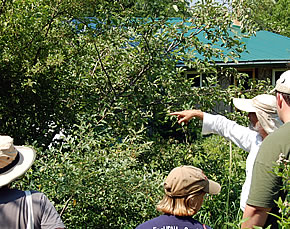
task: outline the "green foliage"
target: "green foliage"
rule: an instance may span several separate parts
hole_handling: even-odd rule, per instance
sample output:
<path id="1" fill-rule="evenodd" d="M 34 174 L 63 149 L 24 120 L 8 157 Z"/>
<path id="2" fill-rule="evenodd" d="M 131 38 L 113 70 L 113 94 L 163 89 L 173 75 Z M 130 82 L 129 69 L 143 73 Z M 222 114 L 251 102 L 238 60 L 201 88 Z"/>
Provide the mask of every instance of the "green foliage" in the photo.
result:
<path id="1" fill-rule="evenodd" d="M 63 23 L 67 18 L 64 11 L 67 3 L 62 5 L 54 1 L 3 1 L 2 12 L 0 15 L 0 48 L 1 46 L 0 63 L 1 81 L 0 85 L 1 91 L 0 114 L 1 124 L 1 130 L 5 133 L 15 136 L 19 143 L 36 140 L 46 144 L 52 139 L 54 132 L 49 133 L 50 125 L 54 125 L 58 126 L 67 125 L 72 119 L 73 114 L 72 109 L 76 109 L 75 102 L 71 95 L 71 89 L 76 88 L 79 82 L 76 77 L 70 66 L 72 58 L 77 53 L 71 46 L 75 45 L 76 37 L 68 23 Z"/>
<path id="2" fill-rule="evenodd" d="M 28 175 L 33 182 L 30 187 L 46 193 L 53 202 L 63 218 L 65 223 L 68 228 L 132 228 L 137 221 L 144 219 L 145 216 L 154 216 L 154 206 L 160 192 L 163 178 L 163 174 L 157 171 L 150 170 L 145 166 L 138 165 L 136 157 L 142 152 L 150 149 L 148 143 L 132 145 L 131 138 L 121 143 L 117 143 L 108 147 L 103 146 L 103 141 L 109 142 L 108 137 L 97 136 L 92 125 L 87 122 L 77 127 L 73 135 L 67 137 L 64 143 L 59 145 L 53 146 L 50 150 L 38 152 L 38 159 L 33 168 L 33 173 Z"/>
<path id="3" fill-rule="evenodd" d="M 200 123 L 194 119 L 189 126 L 178 126 L 174 117 L 168 116 L 168 112 L 196 107 L 212 113 L 220 112 L 245 125 L 246 119 L 237 112 L 230 113 L 232 97 L 252 97 L 262 90 L 269 89 L 269 82 L 251 82 L 251 91 L 244 90 L 245 77 L 234 70 L 215 67 L 215 59 L 220 58 L 225 62 L 235 59 L 244 48 L 238 36 L 231 37 L 228 29 L 236 15 L 224 6 L 212 0 L 197 2 L 193 8 L 188 8 L 186 1 L 142 0 L 133 1 L 79 0 L 34 0 L 18 1 L 2 1 L 0 8 L 0 131 L 14 137 L 16 144 L 31 143 L 37 150 L 37 160 L 32 168 L 21 181 L 16 182 L 14 186 L 24 189 L 34 189 L 45 193 L 54 204 L 68 228 L 131 228 L 158 215 L 155 206 L 162 197 L 162 185 L 164 178 L 173 167 L 183 164 L 190 164 L 202 168 L 209 177 L 220 182 L 224 188 L 221 194 L 207 199 L 196 217 L 215 228 L 224 228 L 231 224 L 239 225 L 241 214 L 239 207 L 239 196 L 244 176 L 246 154 L 218 136 L 200 138 Z M 194 79 L 184 77 L 185 68 L 192 68 L 206 77 L 202 88 L 193 87 Z M 63 128 L 66 136 L 62 142 L 50 144 L 53 136 Z M 243 28 L 247 35 L 253 32 L 250 21 Z M 208 37 L 206 44 L 197 38 L 198 33 Z M 223 81 L 232 82 L 237 84 L 226 88 Z M 244 12 L 241 3 L 233 6 Z M 181 60 L 186 67 L 177 67 Z M 179 18 L 173 26 L 172 17 Z M 247 11 L 240 17 L 245 21 Z"/>
<path id="4" fill-rule="evenodd" d="M 134 228 L 139 224 L 160 214 L 154 208 L 163 195 L 163 182 L 165 177 L 172 168 L 184 164 L 189 164 L 202 168 L 208 177 L 221 183 L 223 190 L 220 195 L 206 198 L 203 206 L 196 218 L 210 225 L 214 228 L 224 228 L 225 222 L 237 222 L 240 216 L 239 203 L 240 190 L 244 179 L 245 159 L 246 154 L 219 136 L 211 136 L 202 141 L 197 141 L 193 144 L 181 144 L 175 141 L 154 143 L 142 139 L 127 138 L 121 142 L 116 139 L 110 139 L 110 136 L 101 136 L 96 133 L 93 120 L 89 120 L 76 127 L 72 135 L 67 137 L 62 144 L 57 144 L 45 151 L 38 150 L 38 157 L 31 172 L 27 173 L 25 179 L 15 184 L 19 188 L 28 187 L 46 193 L 53 202 L 60 213 L 68 228 Z M 226 211 L 227 214 L 220 214 L 221 210 Z M 105 147 L 104 142 L 112 144 Z"/>
<path id="5" fill-rule="evenodd" d="M 290 37 L 290 32 L 289 23 L 290 17 L 289 10 L 290 0 L 254 0 L 256 1 L 251 0 L 247 0 L 248 8 L 250 11 L 250 16 L 256 24 L 259 29 L 265 30 L 280 34 L 286 36 Z"/>
<path id="6" fill-rule="evenodd" d="M 128 134 L 127 127 L 137 130 L 144 125 L 152 125 L 153 132 L 159 131 L 159 125 L 154 126 L 172 104 L 183 103 L 184 94 L 189 94 L 192 90 L 190 81 L 183 77 L 184 68 L 177 69 L 175 65 L 182 60 L 188 67 L 194 68 L 199 72 L 215 72 L 214 58 L 219 57 L 225 60 L 234 59 L 243 50 L 243 46 L 237 36 L 230 37 L 228 30 L 234 15 L 230 14 L 226 7 L 212 1 L 197 4 L 194 8 L 189 9 L 186 1 L 149 1 L 145 0 L 131 1 L 104 1 L 92 0 L 88 1 L 70 0 L 62 1 L 30 0 L 28 1 L 4 1 L 1 7 L 0 22 L 0 70 L 1 76 L 0 125 L 2 132 L 14 136 L 18 144 L 36 141 L 46 148 L 54 136 L 61 128 L 70 129 L 77 121 L 76 116 L 85 113 L 89 115 L 99 114 L 99 119 L 105 120 L 115 134 L 124 136 Z M 208 42 L 203 43 L 195 36 L 201 33 L 208 38 Z M 181 19 L 172 27 L 170 19 L 173 16 Z M 222 50 L 218 44 L 223 44 Z"/>
<path id="7" fill-rule="evenodd" d="M 45 193 L 54 204 L 68 228 L 133 228 L 143 222 L 159 215 L 155 208 L 158 201 L 162 198 L 163 192 L 162 185 L 165 177 L 172 168 L 184 164 L 193 165 L 202 168 L 209 178 L 218 181 L 222 186 L 222 191 L 219 195 L 206 198 L 202 208 L 195 218 L 215 228 L 229 228 L 231 224 L 239 225 L 242 214 L 239 207 L 239 198 L 242 184 L 245 178 L 245 163 L 246 153 L 221 137 L 215 135 L 207 137 L 201 137 L 200 132 L 201 128 L 200 121 L 192 120 L 189 126 L 181 128 L 179 137 L 165 138 L 157 134 L 149 137 L 147 127 L 141 128 L 137 131 L 128 124 L 128 136 L 116 136 L 104 118 L 100 120 L 98 115 L 90 116 L 86 115 L 78 117 L 80 123 L 72 128 L 70 134 L 59 143 L 54 143 L 49 149 L 37 148 L 37 159 L 32 169 L 26 174 L 25 179 L 16 182 L 15 186 L 22 189 L 34 189 Z M 226 89 L 225 96 L 220 96 L 226 101 L 230 99 L 226 96 L 231 96 L 232 89 Z M 244 122 L 239 113 L 230 114 L 239 122 Z M 204 94 L 201 98 L 210 98 L 219 91 L 214 91 L 206 97 Z M 169 128 L 172 132 L 176 125 L 174 120 Z M 211 101 L 215 105 L 215 97 Z M 203 107 L 210 106 L 206 102 Z"/>

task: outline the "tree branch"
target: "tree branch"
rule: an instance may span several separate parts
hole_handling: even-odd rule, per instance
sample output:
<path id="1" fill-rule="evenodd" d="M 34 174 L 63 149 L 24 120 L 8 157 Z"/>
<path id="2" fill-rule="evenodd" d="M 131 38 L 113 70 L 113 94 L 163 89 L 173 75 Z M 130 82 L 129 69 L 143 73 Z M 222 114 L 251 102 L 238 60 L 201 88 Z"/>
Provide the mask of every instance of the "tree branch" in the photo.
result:
<path id="1" fill-rule="evenodd" d="M 66 209 L 67 209 L 69 201 L 73 198 L 73 193 L 66 202 L 65 205 L 62 210 L 60 214 L 60 218 L 61 217 Z"/>
<path id="2" fill-rule="evenodd" d="M 95 43 L 94 42 L 94 46 L 96 50 L 98 59 L 100 63 L 102 69 L 106 76 L 108 83 L 108 84 L 110 88 L 113 92 L 116 97 L 116 93 L 111 82 L 110 77 L 105 68 L 101 59 L 101 57 L 98 49 Z"/>
<path id="3" fill-rule="evenodd" d="M 45 33 L 44 37 L 46 38 L 53 22 L 56 17 L 58 16 L 58 12 L 55 11 L 57 10 L 53 11 L 51 18 L 47 24 L 43 27 L 43 29 L 47 26 L 48 26 Z M 39 47 L 34 58 L 33 64 L 34 66 L 37 62 L 37 59 L 40 54 L 40 52 L 42 48 L 43 47 Z M 34 39 L 35 36 L 34 36 L 31 41 L 30 44 L 31 44 Z"/>

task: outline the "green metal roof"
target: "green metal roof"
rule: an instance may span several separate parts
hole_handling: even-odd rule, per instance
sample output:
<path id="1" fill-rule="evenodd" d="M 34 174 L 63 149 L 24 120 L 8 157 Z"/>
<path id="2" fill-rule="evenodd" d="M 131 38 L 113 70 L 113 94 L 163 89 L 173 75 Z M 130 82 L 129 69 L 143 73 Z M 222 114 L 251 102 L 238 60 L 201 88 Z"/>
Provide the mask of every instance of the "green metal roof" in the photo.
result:
<path id="1" fill-rule="evenodd" d="M 220 59 L 214 58 L 217 64 L 221 65 L 238 65 L 261 64 L 283 64 L 290 63 L 290 38 L 285 36 L 279 35 L 271 32 L 265 31 L 259 31 L 254 35 L 249 38 L 242 38 L 242 42 L 246 45 L 246 50 L 240 54 L 240 58 L 237 59 L 239 63 L 237 64 L 233 61 L 230 61 L 227 63 L 222 62 Z M 240 27 L 241 26 L 233 25 L 229 29 L 230 36 L 234 36 L 236 34 L 241 34 Z M 197 36 L 200 41 L 207 43 L 208 41 L 203 33 L 199 33 Z M 173 24 L 181 22 L 181 19 L 177 18 L 171 18 L 170 23 Z M 217 48 L 223 49 L 225 53 L 229 52 L 229 51 L 217 45 Z M 204 57 L 201 55 L 196 55 L 197 57 L 202 59 Z M 189 34 L 195 31 L 189 31 L 188 34 Z"/>
<path id="2" fill-rule="evenodd" d="M 237 59 L 239 63 L 238 64 L 232 61 L 225 63 L 221 60 L 217 58 L 212 59 L 219 65 L 242 65 L 261 64 L 259 65 L 268 64 L 285 64 L 290 63 L 290 38 L 270 32 L 266 31 L 259 31 L 254 35 L 249 38 L 242 38 L 242 42 L 244 42 L 246 46 L 246 50 L 240 54 L 240 58 Z M 241 34 L 240 27 L 233 24 L 229 29 L 230 36 L 233 36 L 237 34 Z M 182 23 L 183 22 L 181 18 L 170 18 L 168 21 L 169 25 L 173 26 L 178 23 Z M 206 38 L 204 33 L 200 32 L 197 36 L 200 41 L 204 43 L 209 43 L 210 41 Z M 215 44 L 216 48 L 222 49 L 225 54 L 231 51 L 222 47 L 220 42 Z M 193 30 L 189 30 L 185 35 L 190 35 L 191 33 L 195 33 L 198 29 Z M 203 59 L 202 55 L 197 53 L 196 56 L 198 58 Z M 95 27 L 94 22 L 89 25 Z M 132 45 L 139 45 L 134 43 L 132 38 Z M 184 24 L 190 24 L 192 23 L 186 22 Z M 180 65 L 184 65 L 182 62 Z"/>
<path id="3" fill-rule="evenodd" d="M 276 62 L 285 63 L 290 62 L 290 38 L 270 32 L 266 31 L 258 31 L 255 36 L 251 36 L 250 38 L 243 38 L 242 41 L 246 44 L 246 48 L 247 52 L 243 52 L 238 60 L 244 62 Z"/>

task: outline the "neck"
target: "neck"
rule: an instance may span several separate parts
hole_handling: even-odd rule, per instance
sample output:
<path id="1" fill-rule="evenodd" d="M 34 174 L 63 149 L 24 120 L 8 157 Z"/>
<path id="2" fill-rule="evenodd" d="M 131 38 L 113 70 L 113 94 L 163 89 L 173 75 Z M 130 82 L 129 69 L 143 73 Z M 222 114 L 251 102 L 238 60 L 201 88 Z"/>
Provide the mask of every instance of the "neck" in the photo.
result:
<path id="1" fill-rule="evenodd" d="M 260 133 L 261 136 L 263 140 L 269 135 L 265 132 L 264 133 Z"/>
<path id="2" fill-rule="evenodd" d="M 283 113 L 281 119 L 283 122 L 284 123 L 290 122 L 290 108 L 288 111 Z"/>

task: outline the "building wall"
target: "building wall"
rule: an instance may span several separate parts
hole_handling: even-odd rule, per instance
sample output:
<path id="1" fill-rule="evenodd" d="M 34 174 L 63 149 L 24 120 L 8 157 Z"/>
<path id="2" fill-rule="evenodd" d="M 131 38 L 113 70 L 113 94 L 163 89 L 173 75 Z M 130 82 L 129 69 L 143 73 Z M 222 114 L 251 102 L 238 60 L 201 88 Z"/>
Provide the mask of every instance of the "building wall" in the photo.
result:
<path id="1" fill-rule="evenodd" d="M 272 85 L 274 86 L 276 81 L 280 76 L 283 72 L 287 70 L 287 68 L 283 68 L 270 66 L 264 67 L 266 66 L 261 66 L 257 67 L 239 67 L 237 68 L 238 72 L 244 73 L 248 74 L 250 80 L 251 79 L 261 80 L 265 80 L 269 79 Z M 194 86 L 199 87 L 204 86 L 206 85 L 202 85 L 202 81 L 205 79 L 205 75 L 201 74 L 201 78 L 200 79 L 200 74 L 195 71 L 190 70 L 185 73 L 185 77 L 195 77 L 194 82 Z M 219 73 L 218 78 L 220 83 L 223 88 L 227 88 L 229 85 L 238 83 L 232 78 L 234 77 L 230 78 L 227 76 L 220 74 Z M 213 113 L 218 113 L 223 114 L 226 110 L 231 112 L 233 108 L 232 106 L 229 106 L 222 103 L 218 103 L 211 109 L 213 109 Z M 246 84 L 245 87 L 246 89 Z"/>

